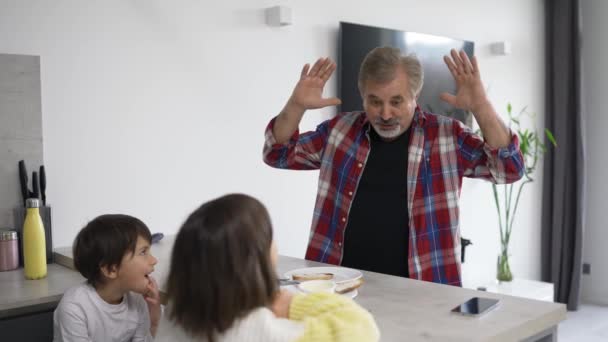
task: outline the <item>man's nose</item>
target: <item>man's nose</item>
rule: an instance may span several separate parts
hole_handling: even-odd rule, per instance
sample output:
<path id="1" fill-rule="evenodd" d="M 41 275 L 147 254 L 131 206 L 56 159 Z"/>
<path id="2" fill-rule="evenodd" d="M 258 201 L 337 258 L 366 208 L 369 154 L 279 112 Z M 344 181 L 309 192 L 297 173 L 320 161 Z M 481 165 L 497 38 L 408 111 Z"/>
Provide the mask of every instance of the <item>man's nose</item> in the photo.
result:
<path id="1" fill-rule="evenodd" d="M 392 113 L 391 115 L 390 108 L 387 106 L 383 106 L 381 111 L 380 116 L 382 120 L 387 121 L 391 119 L 392 117 Z"/>

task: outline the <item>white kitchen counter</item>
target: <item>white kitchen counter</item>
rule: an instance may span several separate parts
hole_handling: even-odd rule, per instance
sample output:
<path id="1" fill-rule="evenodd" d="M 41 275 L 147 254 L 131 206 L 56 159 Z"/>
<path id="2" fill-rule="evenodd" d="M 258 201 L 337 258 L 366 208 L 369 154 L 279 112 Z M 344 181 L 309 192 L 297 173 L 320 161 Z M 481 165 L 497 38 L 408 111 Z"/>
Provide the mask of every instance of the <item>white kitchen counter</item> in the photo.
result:
<path id="1" fill-rule="evenodd" d="M 481 285 L 463 284 L 463 287 L 473 289 L 519 297 L 552 302 L 554 301 L 554 285 L 551 283 L 533 280 L 518 278 L 514 278 L 512 281 L 508 282 L 489 281 Z"/>

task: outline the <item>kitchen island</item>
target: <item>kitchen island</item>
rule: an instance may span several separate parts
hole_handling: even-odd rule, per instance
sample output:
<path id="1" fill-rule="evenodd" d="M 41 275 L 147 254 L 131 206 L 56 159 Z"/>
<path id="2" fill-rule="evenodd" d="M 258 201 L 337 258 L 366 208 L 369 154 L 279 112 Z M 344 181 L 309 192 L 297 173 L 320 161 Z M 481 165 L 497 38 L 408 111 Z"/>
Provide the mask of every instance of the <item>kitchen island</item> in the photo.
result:
<path id="1" fill-rule="evenodd" d="M 382 341 L 557 341 L 557 325 L 566 318 L 566 305 L 467 289 L 386 275 L 372 272 L 362 271 L 365 282 L 359 290 L 355 300 L 373 314 L 380 329 Z M 466 317 L 449 312 L 452 308 L 475 296 L 500 299 L 500 306 L 480 317 Z M 162 293 L 167 276 L 174 236 L 169 236 L 152 246 L 152 253 L 159 261 L 153 274 L 157 278 Z M 277 273 L 281 275 L 290 270 L 306 267 L 325 266 L 329 265 L 280 255 Z M 68 267 L 73 267 L 71 248 L 59 248 L 55 250 L 55 261 Z"/>

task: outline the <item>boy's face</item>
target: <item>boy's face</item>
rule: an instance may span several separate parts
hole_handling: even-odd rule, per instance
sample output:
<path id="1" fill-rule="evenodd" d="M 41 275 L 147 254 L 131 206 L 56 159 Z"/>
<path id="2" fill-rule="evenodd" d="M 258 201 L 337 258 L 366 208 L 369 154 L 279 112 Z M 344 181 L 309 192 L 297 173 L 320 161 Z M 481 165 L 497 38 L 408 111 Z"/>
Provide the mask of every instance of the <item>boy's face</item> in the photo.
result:
<path id="1" fill-rule="evenodd" d="M 138 235 L 135 251 L 134 253 L 128 252 L 124 255 L 119 268 L 116 280 L 117 280 L 120 287 L 125 291 L 133 291 L 137 293 L 144 294 L 148 291 L 147 288 L 151 281 L 147 276 L 154 271 L 154 266 L 157 262 L 156 258 L 150 254 L 150 243 L 144 238 Z"/>

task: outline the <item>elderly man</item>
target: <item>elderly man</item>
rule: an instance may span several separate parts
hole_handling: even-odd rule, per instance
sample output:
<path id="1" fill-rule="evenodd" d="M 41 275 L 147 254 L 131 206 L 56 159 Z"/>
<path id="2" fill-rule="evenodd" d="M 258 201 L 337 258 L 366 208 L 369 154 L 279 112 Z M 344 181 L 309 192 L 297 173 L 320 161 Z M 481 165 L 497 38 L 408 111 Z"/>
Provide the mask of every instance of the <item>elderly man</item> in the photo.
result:
<path id="1" fill-rule="evenodd" d="M 475 56 L 470 60 L 464 52 L 451 51 L 451 56 L 443 58 L 457 85 L 456 95 L 444 93 L 441 98 L 453 106 L 472 112 L 480 127 L 484 138 L 477 135 L 459 121 L 443 116 L 423 112 L 416 103 L 424 81 L 420 63 L 415 56 L 402 56 L 400 49 L 383 47 L 371 50 L 361 65 L 358 84 L 365 112 L 343 113 L 320 124 L 315 131 L 299 134 L 298 126 L 306 110 L 341 104 L 338 98 L 322 98 L 323 88 L 335 69 L 336 64 L 326 58 L 319 59 L 312 67 L 305 65 L 293 92 L 281 113 L 270 121 L 265 134 L 264 161 L 272 167 L 302 170 L 320 169 L 316 203 L 306 259 L 416 279 L 461 286 L 460 263 L 459 200 L 463 177 L 481 178 L 497 183 L 510 183 L 522 178 L 524 165 L 517 138 L 500 119 L 486 95 Z"/>

